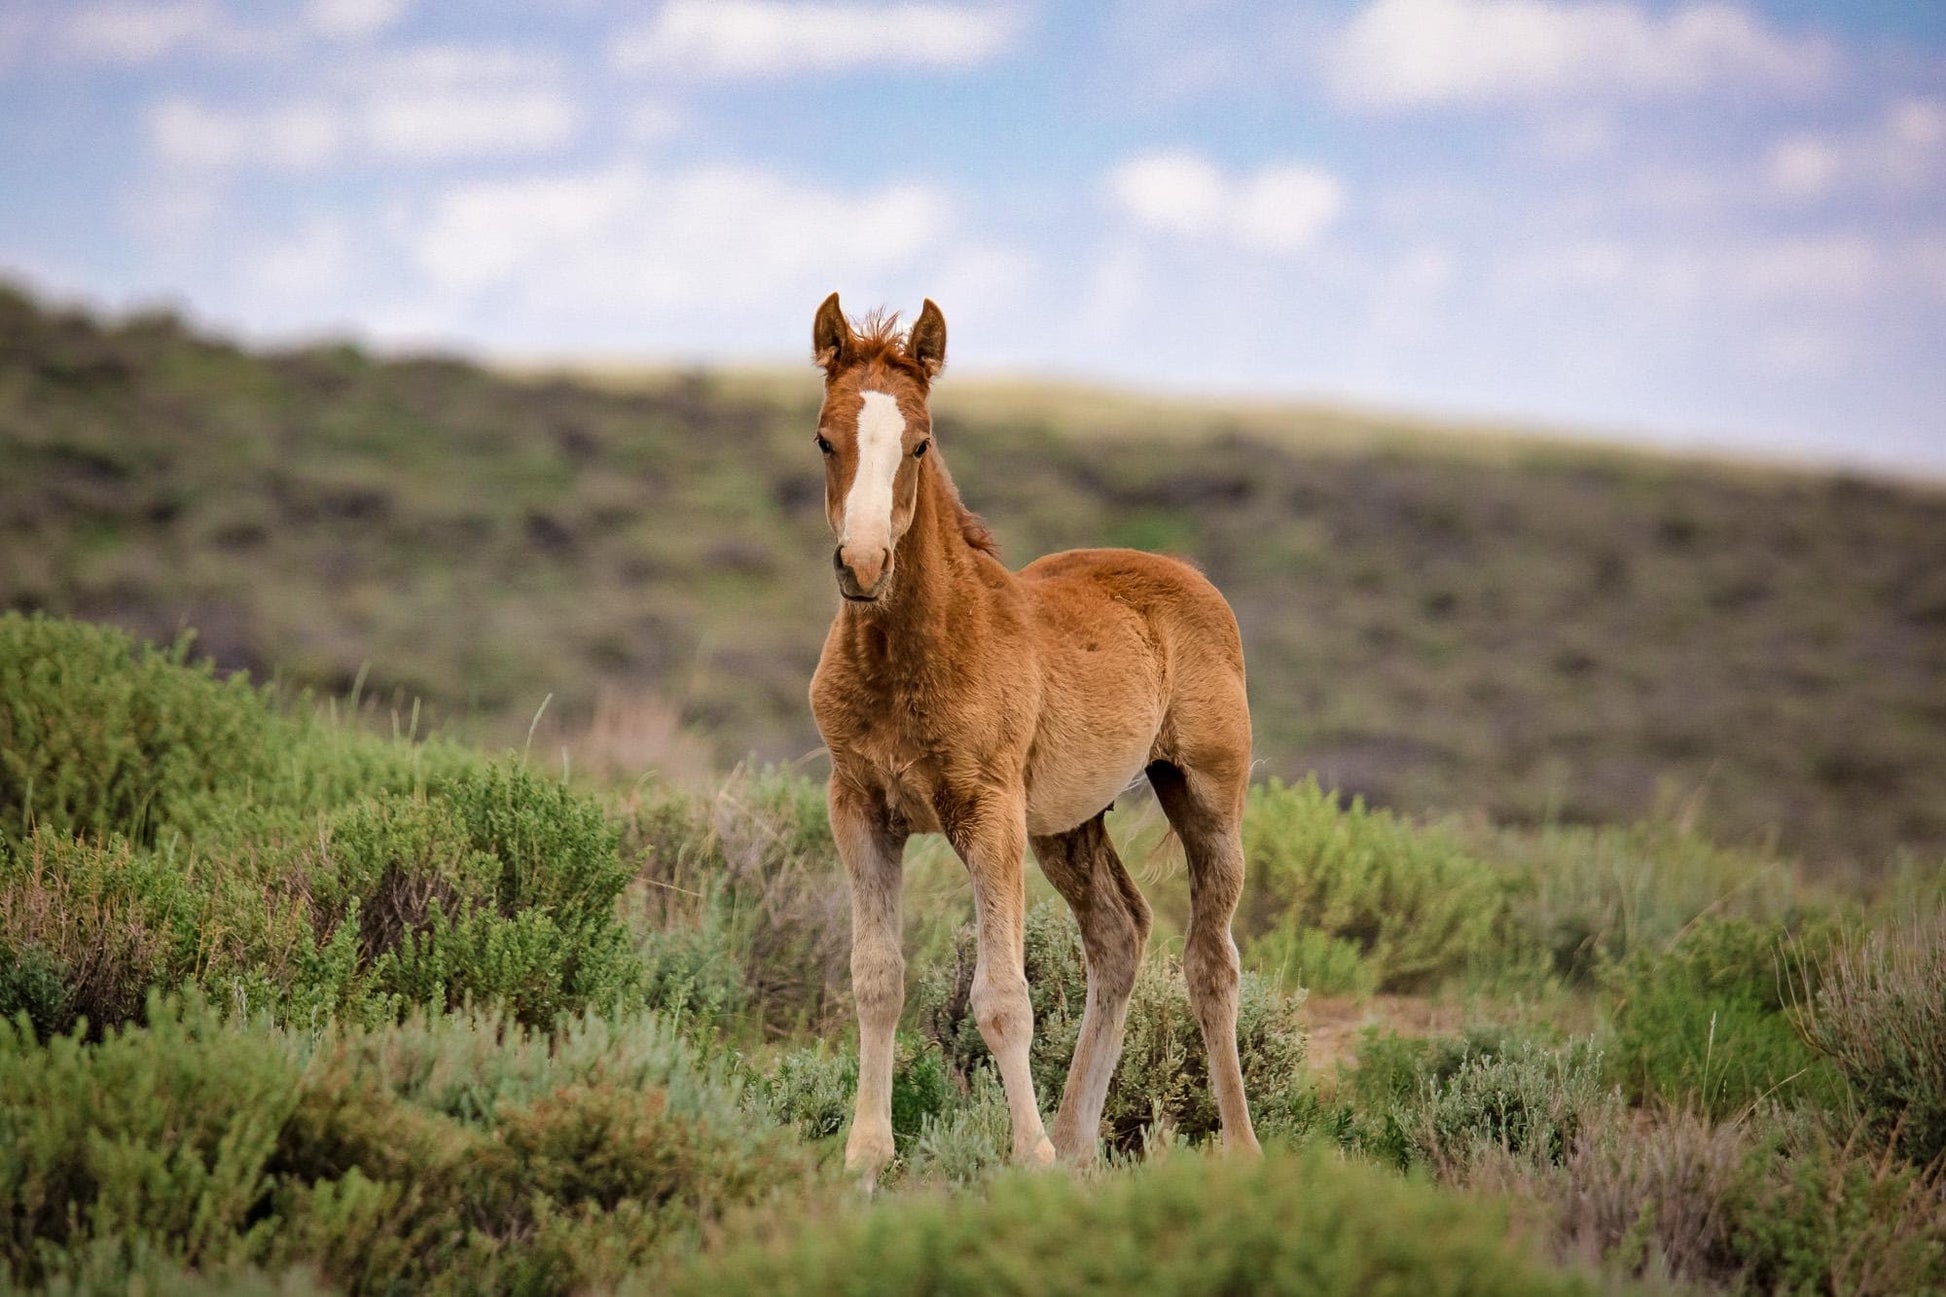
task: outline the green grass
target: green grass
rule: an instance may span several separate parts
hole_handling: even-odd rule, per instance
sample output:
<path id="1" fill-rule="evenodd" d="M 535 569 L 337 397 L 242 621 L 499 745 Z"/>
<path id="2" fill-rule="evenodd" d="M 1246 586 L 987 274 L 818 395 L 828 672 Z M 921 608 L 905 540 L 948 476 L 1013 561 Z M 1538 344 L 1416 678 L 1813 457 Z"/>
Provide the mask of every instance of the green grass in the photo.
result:
<path id="1" fill-rule="evenodd" d="M 1266 774 L 1363 795 L 1370 807 L 1485 815 L 1499 824 L 1610 824 L 1657 816 L 1698 795 L 1717 841 L 1778 844 L 1820 871 L 1879 871 L 1901 847 L 1935 858 L 1946 846 L 1946 586 L 1946 497 L 1934 489 L 1847 477 L 1750 470 L 1315 410 L 1212 410 L 1084 392 L 983 390 L 950 378 L 938 392 L 938 440 L 971 504 L 988 516 L 1016 565 L 1052 549 L 1124 541 L 1179 551 L 1199 561 L 1235 605 L 1245 636 L 1259 755 Z M 219 663 L 343 697 L 361 677 L 365 706 L 409 729 L 415 701 L 443 725 L 522 747 L 545 697 L 534 753 L 629 781 L 650 768 L 698 775 L 747 758 L 792 762 L 817 747 L 803 693 L 833 607 L 818 461 L 809 444 L 817 381 L 690 374 L 634 382 L 502 375 L 443 358 L 379 361 L 343 345 L 256 355 L 201 337 L 160 315 L 107 324 L 0 289 L 0 605 L 111 620 L 166 643 L 188 624 Z M 1330 947 L 1292 952 L 1322 970 L 1345 953 Z"/>

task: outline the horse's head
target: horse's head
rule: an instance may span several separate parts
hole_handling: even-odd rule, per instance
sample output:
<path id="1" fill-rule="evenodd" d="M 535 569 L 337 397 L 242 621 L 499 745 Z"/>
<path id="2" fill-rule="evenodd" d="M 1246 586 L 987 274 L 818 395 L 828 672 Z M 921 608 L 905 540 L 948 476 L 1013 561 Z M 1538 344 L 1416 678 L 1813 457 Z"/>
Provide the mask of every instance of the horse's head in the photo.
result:
<path id="1" fill-rule="evenodd" d="M 897 316 L 870 316 L 855 328 L 844 315 L 835 292 L 820 306 L 813 324 L 814 357 L 827 376 L 816 441 L 826 463 L 826 512 L 838 541 L 833 560 L 841 595 L 862 606 L 874 603 L 891 587 L 897 545 L 912 523 L 932 434 L 927 401 L 930 381 L 945 363 L 946 326 L 939 308 L 928 298 L 909 334 L 897 330 Z"/>

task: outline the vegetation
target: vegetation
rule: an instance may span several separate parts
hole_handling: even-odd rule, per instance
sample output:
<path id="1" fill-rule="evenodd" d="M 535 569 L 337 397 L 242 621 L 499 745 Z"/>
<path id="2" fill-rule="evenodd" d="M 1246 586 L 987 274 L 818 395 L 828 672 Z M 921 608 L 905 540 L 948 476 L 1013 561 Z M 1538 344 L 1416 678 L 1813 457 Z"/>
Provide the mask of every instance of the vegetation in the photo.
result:
<path id="1" fill-rule="evenodd" d="M 1284 1285 L 1313 1290 L 1576 1291 L 1648 1280 L 1727 1291 L 1908 1292 L 1946 1284 L 1946 1179 L 1940 1167 L 1938 876 L 1914 869 L 1881 911 L 1828 901 L 1773 860 L 1709 848 L 1670 826 L 1532 834 L 1412 823 L 1298 786 L 1255 790 L 1241 1041 L 1254 1113 L 1272 1154 L 1257 1164 L 1197 1153 L 1216 1131 L 1174 953 L 1183 882 L 1141 808 L 1116 816 L 1126 855 L 1150 874 L 1160 925 L 1131 1003 L 1127 1045 L 1102 1128 L 1108 1166 L 1086 1179 L 1011 1174 L 1006 1103 L 965 1008 L 972 945 L 956 863 L 922 848 L 911 862 L 915 979 L 894 1067 L 895 1161 L 882 1204 L 855 1206 L 837 1165 L 856 1072 L 845 1023 L 843 890 L 816 784 L 782 770 L 745 772 L 706 795 L 648 782 L 603 793 L 450 743 L 371 735 L 354 716 L 249 685 L 101 626 L 0 616 L 0 679 L 7 683 L 0 776 L 0 1282 L 62 1290 L 264 1291 L 713 1289 L 725 1285 L 985 1288 L 1007 1273 L 1033 1291 L 1078 1291 L 1107 1281 L 1189 1293 Z M 1474 997 L 1482 1017 L 1461 1036 L 1369 1034 L 1334 1076 L 1306 1066 L 1304 981 L 1290 935 L 1317 928 L 1345 946 L 1349 984 Z M 1039 1030 L 1032 1065 L 1044 1101 L 1057 1098 L 1085 996 L 1085 965 L 1071 918 L 1045 899 L 1031 910 L 1027 948 Z M 1537 998 L 1594 1021 L 1579 1037 L 1502 1019 Z"/>
<path id="2" fill-rule="evenodd" d="M 1479 435 L 1449 435 L 1327 411 L 1254 412 L 1038 391 L 1025 398 L 954 379 L 938 392 L 938 433 L 970 502 L 987 514 L 1015 563 L 1063 546 L 1129 543 L 1185 553 L 1202 564 L 1235 604 L 1246 637 L 1257 738 L 1266 769 L 1412 813 L 1483 813 L 1498 824 L 1615 824 L 1662 813 L 1701 793 L 1718 840 L 1748 844 L 1774 831 L 1791 856 L 1874 871 L 1902 846 L 1934 859 L 1945 849 L 1946 496 L 1923 486 L 1728 468 Z M 693 374 L 600 382 L 561 376 L 514 378 L 448 359 L 377 360 L 344 345 L 257 356 L 206 338 L 159 314 L 106 324 L 0 289 L 0 606 L 109 620 L 166 643 L 188 624 L 221 667 L 378 700 L 407 726 L 417 699 L 440 724 L 534 751 L 631 778 L 654 765 L 701 777 L 715 760 L 793 760 L 817 747 L 802 694 L 832 608 L 819 464 L 809 445 L 816 376 L 768 382 Z M 1303 963 L 1343 951 L 1291 951 Z"/>
<path id="3" fill-rule="evenodd" d="M 1299 1157 L 1279 1152 L 1262 1161 L 1174 1156 L 1138 1176 L 1119 1175 L 1092 1189 L 1056 1176 L 1009 1175 L 974 1205 L 923 1195 L 874 1211 L 818 1220 L 780 1240 L 732 1249 L 681 1277 L 673 1292 L 765 1291 L 782 1294 L 1030 1291 L 1034 1292 L 1309 1293 L 1539 1294 L 1588 1292 L 1589 1284 L 1546 1271 L 1507 1243 L 1503 1223 L 1489 1204 L 1470 1203 L 1322 1155 Z"/>
<path id="4" fill-rule="evenodd" d="M 839 1167 L 856 1075 L 848 994 L 849 915 L 818 779 L 795 760 L 709 775 L 712 752 L 803 755 L 801 686 L 826 608 L 805 396 L 751 379 L 514 380 L 448 361 L 377 362 L 343 347 L 252 357 L 150 316 L 107 327 L 0 292 L 0 517 L 0 830 L 0 1288 L 177 1293 L 987 1290 L 1898 1293 L 1946 1291 L 1946 824 L 1933 787 L 1946 755 L 1940 497 L 1921 489 L 1692 468 L 1639 458 L 1253 414 L 1188 445 L 1154 410 L 1009 406 L 992 393 L 942 394 L 941 437 L 1016 553 L 1108 537 L 1193 551 L 1234 596 L 1246 628 L 1268 777 L 1249 794 L 1240 1046 L 1265 1160 L 1222 1157 L 1178 964 L 1188 891 L 1179 849 L 1146 795 L 1124 797 L 1109 826 L 1157 915 L 1091 1171 L 1013 1171 L 1005 1100 L 968 1011 L 971 907 L 962 867 L 935 838 L 915 841 L 906 862 L 908 989 L 894 1065 L 895 1162 L 866 1202 Z M 1036 875 L 1027 938 L 1039 1097 L 1056 1103 L 1085 1002 L 1085 963 L 1071 918 Z M 675 702 L 613 692 L 649 679 Z"/>

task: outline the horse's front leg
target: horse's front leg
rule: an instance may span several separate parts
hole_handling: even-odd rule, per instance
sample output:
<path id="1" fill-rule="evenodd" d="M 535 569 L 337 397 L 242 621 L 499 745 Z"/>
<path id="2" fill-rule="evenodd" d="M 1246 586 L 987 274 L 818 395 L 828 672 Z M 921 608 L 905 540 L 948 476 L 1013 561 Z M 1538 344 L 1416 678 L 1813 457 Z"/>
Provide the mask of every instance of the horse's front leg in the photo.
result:
<path id="1" fill-rule="evenodd" d="M 949 839 L 969 870 L 974 891 L 977 933 L 977 959 L 969 1003 L 979 1030 L 997 1065 L 1010 1109 L 1014 1158 L 1030 1165 L 1052 1163 L 1056 1152 L 1047 1137 L 1035 1097 L 1029 1059 L 1034 1017 L 1024 970 L 1025 849 L 1026 837 L 1024 793 L 1012 791 L 984 791 L 969 797 L 949 797 L 942 818 Z"/>
<path id="2" fill-rule="evenodd" d="M 855 1114 L 846 1145 L 846 1170 L 860 1174 L 868 1189 L 894 1155 L 891 1104 L 894 1039 L 904 995 L 902 943 L 901 884 L 905 831 L 894 827 L 880 800 L 834 773 L 828 793 L 831 827 L 849 879 L 852 914 L 851 974 L 859 1029 L 859 1064 Z"/>

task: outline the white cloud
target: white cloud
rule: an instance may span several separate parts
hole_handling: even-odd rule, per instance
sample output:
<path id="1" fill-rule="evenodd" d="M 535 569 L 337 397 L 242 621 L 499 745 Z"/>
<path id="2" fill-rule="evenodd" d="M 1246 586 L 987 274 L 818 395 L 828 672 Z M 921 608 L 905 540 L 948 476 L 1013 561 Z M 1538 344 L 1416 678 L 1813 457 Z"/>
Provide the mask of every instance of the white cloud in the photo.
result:
<path id="1" fill-rule="evenodd" d="M 422 162 L 477 157 L 525 157 L 548 153 L 571 142 L 583 119 L 578 103 L 563 86 L 561 66 L 552 58 L 492 47 L 437 46 L 412 49 L 358 65 L 325 82 L 316 94 L 290 102 L 253 105 L 214 105 L 176 96 L 151 107 L 147 120 L 151 145 L 165 163 L 207 169 L 252 167 L 303 172 L 338 163 L 373 160 Z"/>
<path id="2" fill-rule="evenodd" d="M 1150 230 L 1195 240 L 1222 242 L 1261 252 L 1289 255 L 1311 246 L 1336 220 L 1345 204 L 1343 184 L 1329 172 L 1298 164 L 1275 164 L 1242 176 L 1228 177 L 1204 157 L 1189 152 L 1164 152 L 1135 157 L 1110 172 L 1107 183 L 1110 198 L 1137 224 Z"/>
<path id="3" fill-rule="evenodd" d="M 1783 35 L 1743 8 L 1721 3 L 1690 4 L 1662 14 L 1627 0 L 1374 0 L 1328 45 L 1326 82 L 1342 102 L 1384 109 L 1599 95 L 1682 95 L 1728 86 L 1800 86 L 1818 81 L 1828 69 L 1832 56 L 1824 41 Z"/>
<path id="4" fill-rule="evenodd" d="M 785 3 L 780 0 L 670 0 L 651 21 L 620 34 L 610 47 L 614 63 L 625 70 L 651 70 L 698 76 L 763 77 L 808 72 L 839 72 L 878 68 L 956 68 L 979 64 L 997 55 L 1012 42 L 1017 25 L 1013 12 L 1005 8 L 933 3 Z"/>
<path id="5" fill-rule="evenodd" d="M 524 310 L 553 319 L 674 309 L 701 311 L 773 305 L 782 295 L 817 295 L 838 283 L 883 279 L 941 251 L 950 222 L 950 204 L 942 193 L 920 185 L 892 185 L 856 193 L 836 190 L 745 167 L 714 167 L 655 174 L 631 163 L 592 170 L 456 185 L 413 219 L 406 237 L 409 257 L 441 293 L 460 299 L 485 292 L 510 298 Z"/>
<path id="6" fill-rule="evenodd" d="M 263 246 L 245 259 L 250 275 L 261 291 L 273 297 L 310 299 L 331 296 L 343 290 L 351 281 L 355 263 L 353 238 L 347 223 L 336 217 L 323 217 L 309 220 L 288 235 Z M 300 308 L 289 312 L 301 319 L 308 313 Z"/>
<path id="7" fill-rule="evenodd" d="M 133 65 L 150 62 L 211 37 L 221 30 L 221 17 L 209 0 L 182 0 L 160 3 L 143 3 L 138 0 L 111 0 L 83 6 L 71 14 L 62 33 L 62 43 L 70 54 L 84 60 Z"/>
<path id="8" fill-rule="evenodd" d="M 313 29 L 327 36 L 351 39 L 369 38 L 393 27 L 402 19 L 409 7 L 410 0 L 310 0 L 305 9 L 305 19 Z"/>
<path id="9" fill-rule="evenodd" d="M 1787 199 L 1818 199 L 1843 189 L 1916 190 L 1946 171 L 1946 101 L 1910 98 L 1893 105 L 1879 122 L 1863 131 L 1850 134 L 1802 133 L 1780 140 L 1767 154 L 1765 179 L 1771 194 Z"/>
<path id="10" fill-rule="evenodd" d="M 256 111 L 218 109 L 184 98 L 169 98 L 151 107 L 145 120 L 153 149 L 164 162 L 185 167 L 213 169 L 252 165 L 287 171 L 313 171 L 342 155 L 350 126 L 341 110 L 328 102 L 312 100 L 298 101 Z"/>
<path id="11" fill-rule="evenodd" d="M 535 88 L 510 90 L 434 90 L 376 95 L 365 104 L 362 124 L 365 137 L 376 152 L 391 157 L 422 160 L 472 156 L 496 156 L 543 153 L 569 142 L 579 118 L 574 102 L 559 90 Z"/>

